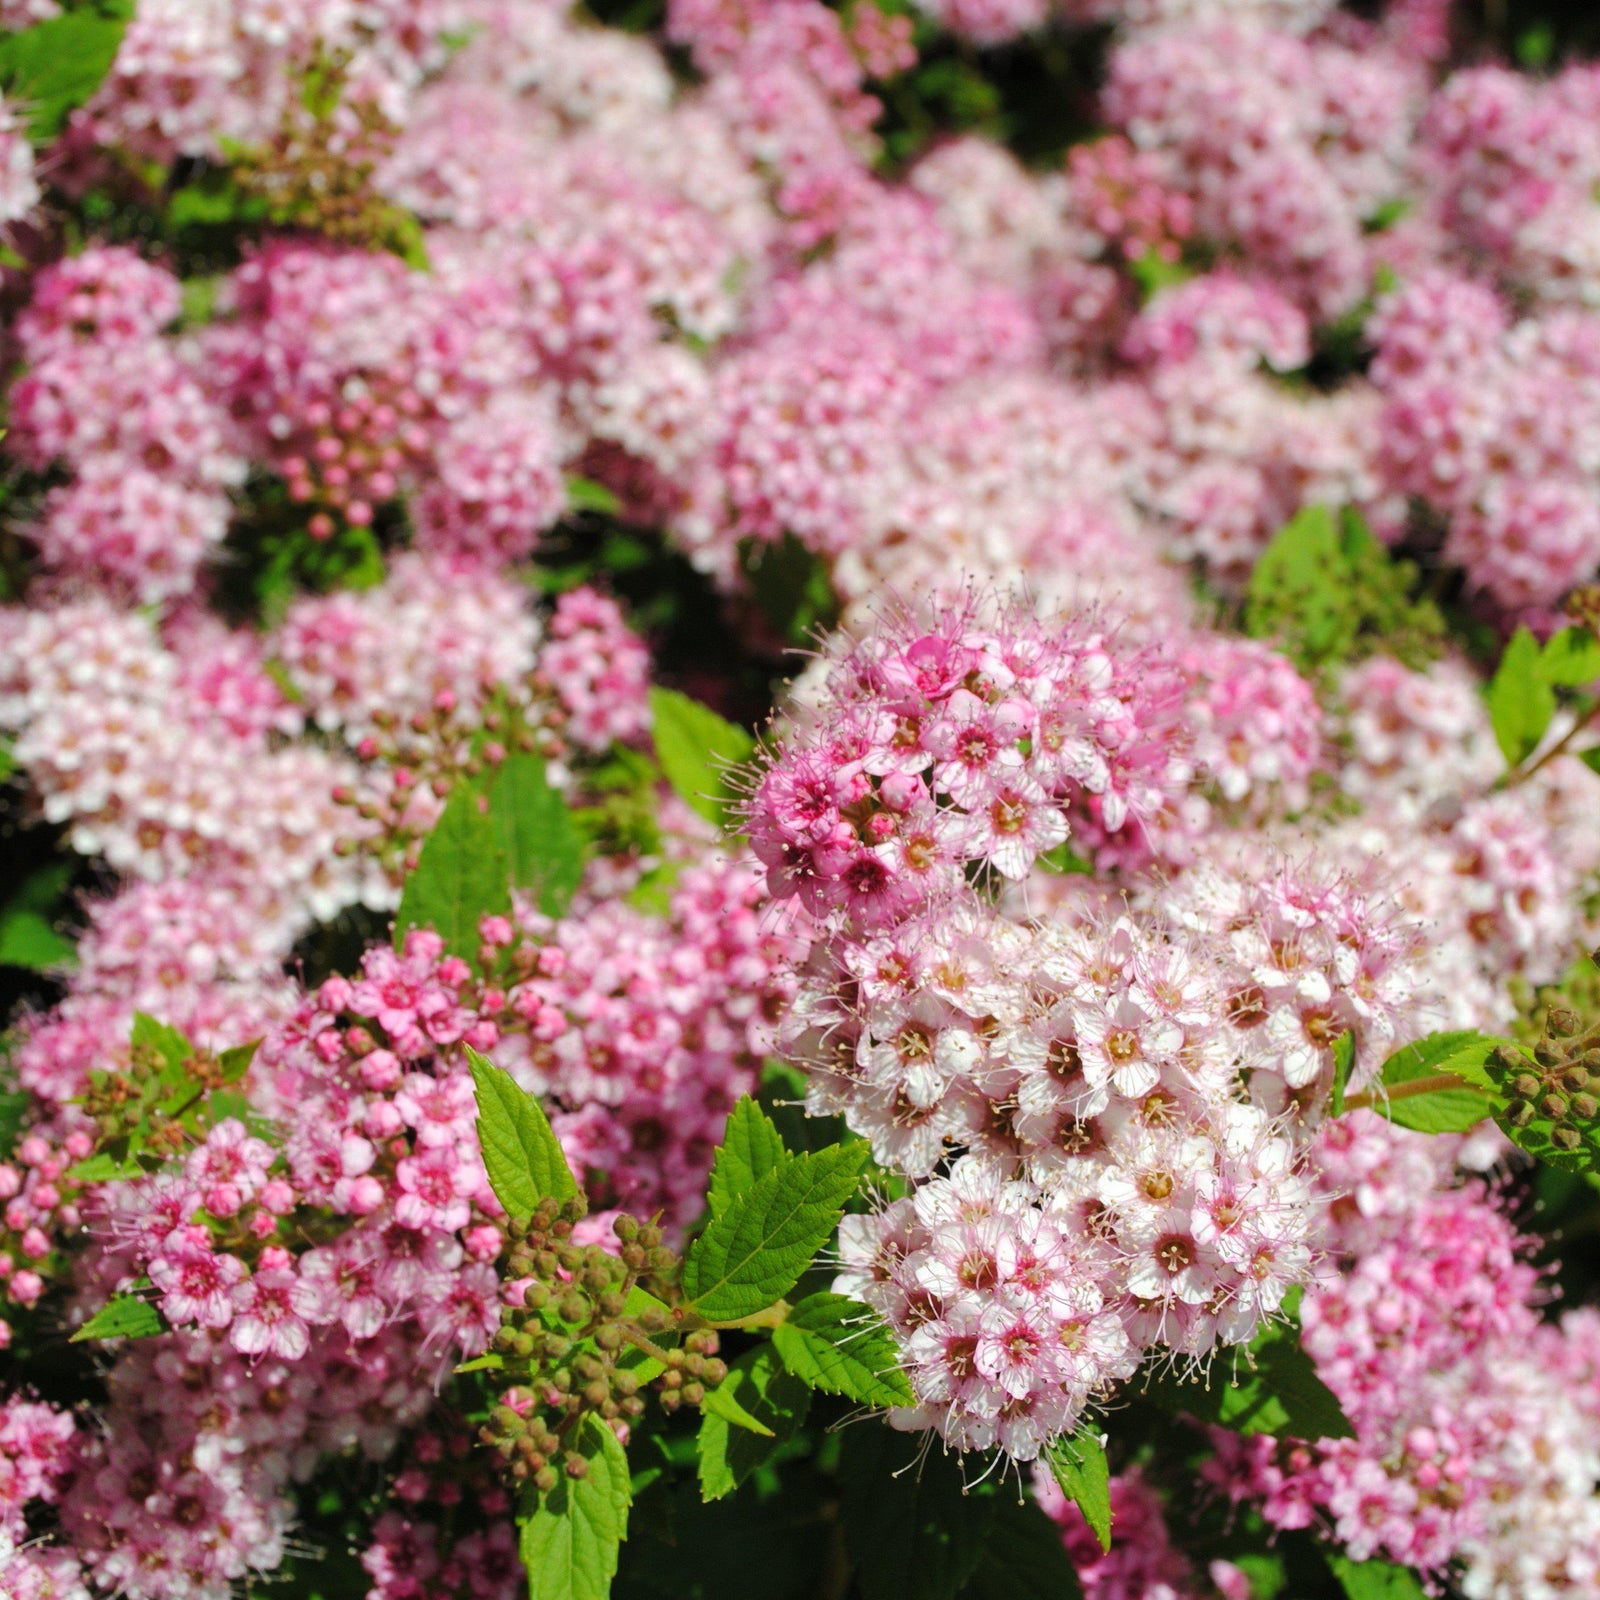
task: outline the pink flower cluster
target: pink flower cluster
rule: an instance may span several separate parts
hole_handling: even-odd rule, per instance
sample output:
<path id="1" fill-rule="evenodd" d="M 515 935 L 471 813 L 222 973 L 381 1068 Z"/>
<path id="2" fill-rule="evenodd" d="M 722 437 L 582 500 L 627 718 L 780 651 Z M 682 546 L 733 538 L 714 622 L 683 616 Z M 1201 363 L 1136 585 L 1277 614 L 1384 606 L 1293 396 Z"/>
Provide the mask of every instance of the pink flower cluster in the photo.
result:
<path id="1" fill-rule="evenodd" d="M 1600 462 L 1593 443 L 1600 410 L 1600 319 L 1564 310 L 1544 312 L 1513 323 L 1503 300 L 1489 286 L 1437 272 L 1420 275 L 1384 301 L 1371 325 L 1378 352 L 1374 375 L 1383 398 L 1381 465 L 1395 486 L 1429 506 L 1446 523 L 1445 557 L 1465 570 L 1470 585 L 1509 610 L 1550 605 L 1600 564 Z"/>
<path id="2" fill-rule="evenodd" d="M 284 709 L 283 696 L 266 672 L 258 646 L 211 635 L 188 647 L 181 665 L 145 617 L 96 598 L 49 607 L 0 612 L 0 725 L 15 731 L 14 757 L 27 774 L 46 821 L 66 824 L 73 847 L 135 877 L 156 881 L 195 877 L 223 887 L 276 929 L 280 954 L 308 923 L 364 899 L 386 904 L 387 889 L 356 860 L 336 855 L 335 844 L 352 826 L 332 800 L 332 788 L 354 775 L 347 759 L 308 743 L 274 744 L 267 730 L 279 718 L 238 717 L 229 679 L 260 707 Z M 206 643 L 219 651 L 208 662 Z"/>
<path id="3" fill-rule="evenodd" d="M 231 512 L 227 490 L 243 478 L 243 463 L 232 451 L 227 418 L 205 386 L 203 362 L 192 341 L 165 337 L 162 331 L 180 312 L 178 280 L 123 248 L 93 248 L 40 273 L 31 304 L 16 324 L 27 372 L 12 388 L 13 447 L 28 464 L 41 468 L 59 460 L 74 471 L 71 483 L 48 493 L 35 536 L 47 567 L 85 574 L 140 603 L 168 600 L 192 589 L 200 563 L 225 536 Z"/>
<path id="4" fill-rule="evenodd" d="M 59 1502 L 62 1480 L 70 1473 L 79 1446 L 78 1429 L 71 1415 L 45 1403 L 11 1394 L 0 1400 L 0 1576 L 14 1600 L 77 1600 L 86 1595 L 78 1563 L 69 1551 L 41 1548 L 30 1541 L 27 1514 L 30 1503 L 43 1507 Z"/>
<path id="5" fill-rule="evenodd" d="M 1544 1600 L 1583 1591 L 1600 1580 L 1600 1508 L 1595 1503 L 1600 1409 L 1600 1321 L 1591 1310 L 1570 1311 L 1556 1323 L 1541 1319 L 1539 1278 L 1493 1191 L 1476 1182 L 1452 1187 L 1448 1158 L 1421 1136 L 1400 1131 L 1365 1112 L 1328 1123 L 1319 1142 L 1320 1180 L 1333 1200 L 1331 1246 L 1350 1264 L 1346 1272 L 1309 1290 L 1302 1311 L 1305 1345 L 1357 1428 L 1357 1439 L 1309 1441 L 1221 1438 L 1212 1474 L 1233 1498 L 1258 1501 L 1271 1523 L 1292 1529 L 1325 1518 L 1355 1560 L 1379 1556 L 1430 1572 L 1459 1562 L 1461 1592 L 1474 1598 L 1515 1595 Z"/>
<path id="6" fill-rule="evenodd" d="M 1179 801 L 1190 772 L 1171 744 L 1181 671 L 1078 620 L 1049 628 L 1013 611 L 992 622 L 972 603 L 936 613 L 926 627 L 894 621 L 830 661 L 826 680 L 760 781 L 750 802 L 750 834 L 775 898 L 798 897 L 819 925 L 782 1035 L 790 1053 L 814 1064 L 808 1107 L 842 1115 L 884 1164 L 918 1182 L 910 1197 L 844 1224 L 839 1289 L 872 1304 L 896 1332 L 919 1404 L 895 1417 L 903 1427 L 935 1427 L 961 1449 L 995 1446 L 1028 1460 L 1157 1347 L 1195 1359 L 1248 1338 L 1311 1267 L 1316 1225 L 1300 1127 L 1331 1079 L 1333 1041 L 1350 1029 L 1362 1043 L 1358 1082 L 1384 1054 L 1414 996 L 1415 930 L 1340 878 L 1282 869 L 1259 884 L 1210 869 L 1143 897 L 1128 915 L 1083 908 L 1074 926 L 1000 915 L 972 886 L 984 870 L 1017 882 L 1075 833 L 1115 862 L 1117 836 Z"/>
<path id="7" fill-rule="evenodd" d="M 784 991 L 778 965 L 790 948 L 759 912 L 758 875 L 750 865 L 724 860 L 685 869 L 665 919 L 602 900 L 555 926 L 530 911 L 520 927 L 486 918 L 485 951 L 500 979 L 480 980 L 430 932 L 412 931 L 401 950 L 369 948 L 355 979 L 331 978 L 268 1026 L 246 1082 L 252 1118 L 263 1118 L 271 1143 L 230 1114 L 215 1121 L 179 1160 L 145 1177 L 74 1185 L 52 1220 L 59 1230 L 85 1223 L 96 1243 L 79 1269 L 81 1310 L 143 1278 L 174 1334 L 133 1344 L 114 1366 L 104 1430 L 88 1443 L 60 1514 L 72 1546 L 97 1584 L 139 1600 L 177 1594 L 203 1600 L 239 1578 L 278 1566 L 290 1526 L 289 1487 L 327 1454 L 353 1449 L 380 1460 L 430 1406 L 439 1380 L 457 1360 L 480 1352 L 499 1323 L 502 1222 L 477 1149 L 475 1096 L 461 1045 L 489 1050 L 545 1096 L 558 1132 L 597 1206 L 588 1226 L 604 1232 L 610 1206 L 626 1205 L 681 1226 L 697 1213 L 726 1110 L 750 1087 Z M 186 993 L 218 993 L 207 946 L 176 928 L 140 932 L 130 909 L 104 915 L 87 964 L 87 982 L 145 999 L 149 982 L 167 982 L 179 1016 Z M 93 1147 L 80 1133 L 51 1168 L 48 1139 L 31 1133 L 0 1181 L 25 1174 L 23 1198 L 46 1222 L 44 1180 Z M 454 1552 L 474 1583 L 504 1580 L 508 1550 L 492 1539 Z"/>

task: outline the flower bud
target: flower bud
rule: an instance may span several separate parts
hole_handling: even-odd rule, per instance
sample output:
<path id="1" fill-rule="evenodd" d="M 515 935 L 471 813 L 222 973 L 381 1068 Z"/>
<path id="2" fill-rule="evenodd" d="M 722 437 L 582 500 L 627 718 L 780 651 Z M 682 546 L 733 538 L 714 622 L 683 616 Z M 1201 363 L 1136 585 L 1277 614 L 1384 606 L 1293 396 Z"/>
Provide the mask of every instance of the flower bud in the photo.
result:
<path id="1" fill-rule="evenodd" d="M 1547 1013 L 1546 1022 L 1546 1030 L 1549 1035 L 1560 1038 L 1570 1037 L 1578 1032 L 1581 1026 L 1581 1020 L 1575 1012 L 1565 1006 L 1552 1006 Z"/>

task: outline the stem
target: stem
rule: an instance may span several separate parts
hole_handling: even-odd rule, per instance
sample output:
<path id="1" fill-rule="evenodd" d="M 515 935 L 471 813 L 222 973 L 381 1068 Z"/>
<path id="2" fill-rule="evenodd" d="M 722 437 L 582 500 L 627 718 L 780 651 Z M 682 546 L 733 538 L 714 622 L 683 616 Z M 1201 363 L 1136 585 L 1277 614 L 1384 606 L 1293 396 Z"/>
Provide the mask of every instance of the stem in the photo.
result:
<path id="1" fill-rule="evenodd" d="M 668 1361 L 668 1352 L 662 1347 L 658 1345 L 641 1330 L 634 1325 L 626 1324 L 620 1329 L 625 1339 L 648 1355 L 666 1365 Z"/>
<path id="2" fill-rule="evenodd" d="M 1346 1097 L 1345 1111 L 1370 1108 L 1379 1103 L 1385 1103 L 1449 1089 L 1468 1089 L 1476 1087 L 1455 1074 L 1444 1072 L 1413 1080 L 1388 1088 L 1377 1094 L 1366 1092 Z"/>
<path id="3" fill-rule="evenodd" d="M 782 1299 L 761 1311 L 744 1318 L 722 1321 L 709 1322 L 707 1326 L 722 1330 L 745 1330 L 774 1328 L 785 1322 L 792 1307 L 786 1300 Z"/>
<path id="4" fill-rule="evenodd" d="M 1577 735 L 1593 724 L 1600 711 L 1599 699 L 1575 721 L 1570 729 L 1547 750 L 1529 765 L 1517 768 L 1505 774 L 1494 786 L 1494 790 L 1502 790 L 1524 782 L 1530 778 L 1554 758 L 1566 752 Z"/>

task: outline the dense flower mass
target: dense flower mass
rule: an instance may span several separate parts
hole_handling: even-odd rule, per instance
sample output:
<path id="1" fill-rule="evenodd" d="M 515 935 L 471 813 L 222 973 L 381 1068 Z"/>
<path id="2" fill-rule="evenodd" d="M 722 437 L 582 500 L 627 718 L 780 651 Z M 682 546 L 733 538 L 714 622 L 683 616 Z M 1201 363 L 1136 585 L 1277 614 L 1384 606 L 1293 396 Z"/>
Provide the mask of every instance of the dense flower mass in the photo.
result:
<path id="1" fill-rule="evenodd" d="M 342 1600 L 507 1600 L 558 1571 L 571 1506 L 598 1542 L 584 1594 L 907 1598 L 1008 1594 L 1024 1570 L 1098 1600 L 1317 1600 L 1371 1594 L 1557 1600 L 1600 1594 L 1600 1286 L 1590 1261 L 1600 1129 L 1600 742 L 1600 70 L 1549 7 L 1422 0 L 690 0 L 589 10 L 557 0 L 0 0 L 0 313 L 6 333 L 0 692 L 0 1594 L 20 1600 L 222 1600 L 275 1587 Z M 877 1550 L 879 1508 L 911 1540 L 938 1506 L 938 1551 Z M 515 1099 L 514 1138 L 480 1120 L 486 1084 Z"/>

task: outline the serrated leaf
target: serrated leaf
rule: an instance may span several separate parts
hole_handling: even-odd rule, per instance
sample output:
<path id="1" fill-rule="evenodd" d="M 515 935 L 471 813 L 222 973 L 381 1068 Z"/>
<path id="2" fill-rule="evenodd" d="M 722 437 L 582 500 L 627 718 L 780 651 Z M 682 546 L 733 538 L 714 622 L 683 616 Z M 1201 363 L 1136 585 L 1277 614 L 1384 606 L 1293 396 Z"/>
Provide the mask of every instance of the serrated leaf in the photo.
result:
<path id="1" fill-rule="evenodd" d="M 1083 1589 L 1062 1541 L 1061 1530 L 1035 1503 L 1020 1503 L 1007 1494 L 996 1498 L 989 1535 L 977 1567 L 962 1594 L 972 1600 L 1080 1600 Z"/>
<path id="2" fill-rule="evenodd" d="M 1111 1548 L 1112 1511 L 1109 1488 L 1110 1472 L 1104 1444 L 1097 1429 L 1084 1425 L 1074 1435 L 1056 1441 L 1047 1448 L 1047 1458 L 1056 1481 L 1064 1494 L 1076 1504 L 1105 1552 Z"/>
<path id="3" fill-rule="evenodd" d="M 73 944 L 58 933 L 48 918 L 33 910 L 9 910 L 0 917 L 0 965 L 16 967 L 36 971 L 46 971 L 67 965 L 74 959 L 75 951 Z"/>
<path id="4" fill-rule="evenodd" d="M 143 1012 L 136 1012 L 132 1024 L 130 1043 L 134 1049 L 150 1049 L 159 1053 L 171 1073 L 182 1074 L 195 1053 L 192 1045 L 181 1031 Z"/>
<path id="5" fill-rule="evenodd" d="M 517 887 L 536 891 L 540 910 L 554 918 L 564 914 L 584 874 L 584 841 L 562 796 L 548 783 L 542 758 L 532 752 L 515 752 L 502 763 L 488 787 L 489 812 L 506 859 L 510 882 Z"/>
<path id="6" fill-rule="evenodd" d="M 1334 1042 L 1333 1049 L 1334 1074 L 1331 1091 L 1331 1113 L 1337 1117 L 1343 1113 L 1346 1093 L 1355 1053 L 1355 1041 L 1353 1032 L 1347 1028 Z"/>
<path id="7" fill-rule="evenodd" d="M 1417 1576 L 1408 1569 L 1382 1560 L 1355 1561 L 1341 1553 L 1329 1553 L 1328 1563 L 1348 1600 L 1425 1600 L 1426 1592 Z"/>
<path id="8" fill-rule="evenodd" d="M 1515 766 L 1533 752 L 1546 732 L 1557 708 L 1554 692 L 1541 670 L 1541 648 L 1530 630 L 1521 626 L 1506 646 L 1495 674 L 1485 693 L 1495 738 L 1509 766 Z"/>
<path id="9" fill-rule="evenodd" d="M 462 788 L 451 798 L 422 848 L 416 868 L 406 880 L 395 924 L 395 947 L 403 947 L 405 934 L 413 927 L 431 927 L 440 934 L 447 950 L 477 967 L 480 944 L 479 921 L 486 915 L 508 913 L 511 908 L 509 860 L 495 821 L 481 809 L 478 796 Z"/>
<path id="10" fill-rule="evenodd" d="M 86 8 L 70 11 L 15 33 L 0 35 L 0 81 L 8 100 L 24 113 L 32 140 L 37 144 L 51 143 L 60 133 L 70 113 L 90 100 L 107 74 L 121 45 L 131 7 L 106 7 L 101 10 Z"/>
<path id="11" fill-rule="evenodd" d="M 71 1342 L 116 1338 L 139 1338 L 152 1336 L 168 1331 L 168 1325 L 156 1306 L 134 1295 L 117 1295 L 71 1336 Z"/>
<path id="12" fill-rule="evenodd" d="M 478 1111 L 477 1128 L 485 1167 L 493 1190 L 509 1218 L 529 1218 L 545 1198 L 563 1201 L 578 1194 L 578 1186 L 548 1120 L 536 1097 L 521 1088 L 509 1074 L 468 1046 L 467 1055 L 475 1086 Z"/>
<path id="13" fill-rule="evenodd" d="M 1546 642 L 1540 654 L 1539 671 L 1544 680 L 1553 686 L 1579 688 L 1592 684 L 1600 675 L 1600 641 L 1586 628 L 1570 627 L 1556 634 Z"/>
<path id="14" fill-rule="evenodd" d="M 1495 1110 L 1492 1084 L 1483 1065 L 1502 1040 L 1466 1030 L 1435 1033 L 1396 1050 L 1385 1062 L 1372 1092 L 1373 1107 L 1399 1126 L 1426 1133 L 1469 1131 Z M 1392 1091 L 1440 1075 L 1454 1076 L 1458 1086 L 1442 1086 L 1424 1093 L 1395 1098 Z"/>
<path id="15" fill-rule="evenodd" d="M 730 1321 L 749 1317 L 775 1303 L 798 1279 L 837 1224 L 845 1202 L 854 1191 L 865 1150 L 859 1144 L 795 1156 L 757 1181 L 749 1192 L 733 1199 L 694 1242 L 683 1265 L 682 1286 L 693 1311 L 711 1322 Z"/>
<path id="16" fill-rule="evenodd" d="M 759 1179 L 782 1164 L 788 1155 L 778 1129 L 755 1100 L 745 1095 L 735 1106 L 727 1122 L 722 1141 L 715 1154 L 707 1204 L 714 1215 L 720 1214 L 734 1198 L 749 1192 Z"/>
<path id="17" fill-rule="evenodd" d="M 773 1332 L 772 1342 L 787 1369 L 810 1386 L 873 1406 L 906 1406 L 915 1401 L 909 1382 L 899 1365 L 897 1348 L 887 1329 L 869 1308 L 844 1296 L 822 1291 L 799 1302 Z"/>
<path id="18" fill-rule="evenodd" d="M 760 1345 L 732 1363 L 723 1384 L 707 1393 L 707 1400 L 726 1391 L 743 1412 L 762 1426 L 760 1432 L 733 1425 L 732 1418 L 706 1404 L 697 1440 L 699 1482 L 703 1501 L 712 1501 L 732 1493 L 783 1444 L 797 1432 L 810 1408 L 810 1390 L 780 1367 L 769 1345 Z"/>
<path id="19" fill-rule="evenodd" d="M 530 1600 L 608 1600 L 627 1526 L 631 1498 L 630 1477 L 626 1454 L 610 1429 L 591 1419 L 580 1435 L 578 1449 L 589 1465 L 587 1475 L 577 1480 L 563 1474 L 556 1488 L 543 1498 L 521 1527 L 519 1549 L 527 1574 Z"/>
<path id="20" fill-rule="evenodd" d="M 857 1582 L 864 1600 L 950 1600 L 976 1572 L 989 1542 L 997 1504 L 995 1496 L 966 1494 L 960 1457 L 878 1425 L 866 1424 L 845 1430 L 840 1461 L 841 1518 L 847 1551 L 855 1565 Z"/>
<path id="21" fill-rule="evenodd" d="M 702 1406 L 702 1412 L 717 1417 L 734 1427 L 765 1437 L 773 1437 L 773 1430 L 748 1411 L 739 1401 L 734 1392 L 720 1385 L 706 1390 Z"/>
<path id="22" fill-rule="evenodd" d="M 736 824 L 739 794 L 730 781 L 731 769 L 751 759 L 756 743 L 748 732 L 722 718 L 708 707 L 676 691 L 654 686 L 650 691 L 655 747 L 665 777 L 680 797 L 707 820 L 727 828 Z"/>

